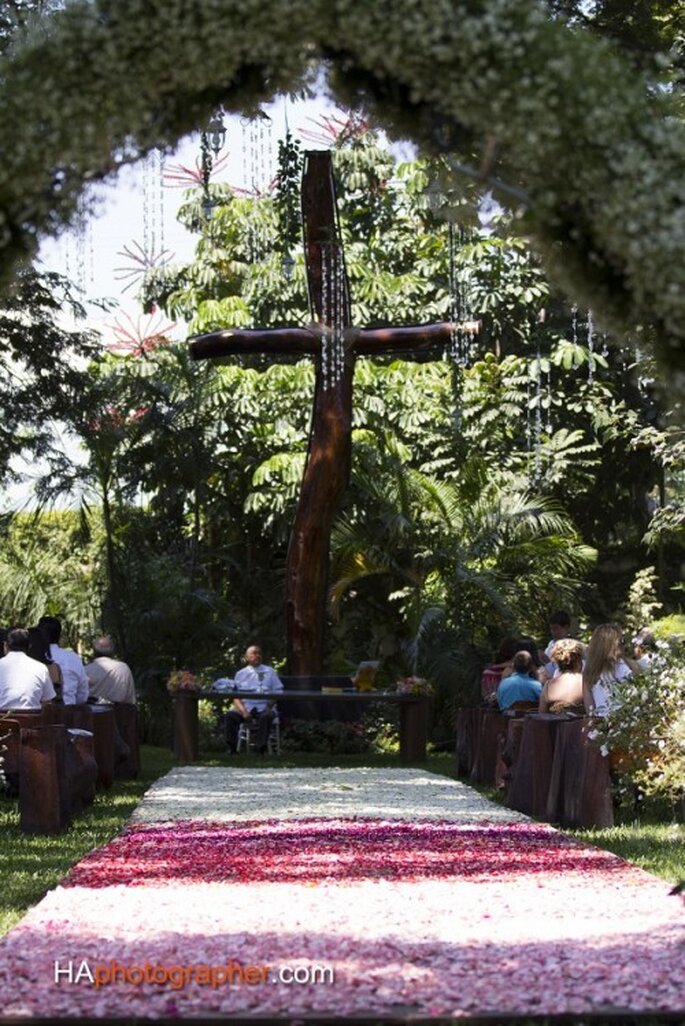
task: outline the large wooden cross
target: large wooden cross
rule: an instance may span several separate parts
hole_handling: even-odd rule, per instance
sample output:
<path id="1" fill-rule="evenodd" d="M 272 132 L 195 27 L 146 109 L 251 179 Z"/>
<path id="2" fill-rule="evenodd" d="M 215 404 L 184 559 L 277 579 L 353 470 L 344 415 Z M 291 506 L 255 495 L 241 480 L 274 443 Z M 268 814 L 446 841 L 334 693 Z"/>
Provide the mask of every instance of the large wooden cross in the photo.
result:
<path id="1" fill-rule="evenodd" d="M 338 222 L 334 179 L 330 151 L 310 151 L 305 154 L 302 197 L 305 256 L 312 327 L 257 330 L 229 329 L 193 337 L 189 343 L 194 359 L 262 352 L 275 355 L 300 353 L 314 356 L 316 363 L 314 403 L 306 463 L 287 555 L 286 612 L 288 673 L 313 674 L 322 672 L 323 641 L 327 596 L 330 537 L 339 502 L 348 484 L 351 458 L 352 388 L 356 355 L 381 355 L 394 352 L 413 353 L 447 347 L 453 331 L 452 323 L 353 330 L 349 289 Z M 336 339 L 340 361 L 334 357 Z"/>

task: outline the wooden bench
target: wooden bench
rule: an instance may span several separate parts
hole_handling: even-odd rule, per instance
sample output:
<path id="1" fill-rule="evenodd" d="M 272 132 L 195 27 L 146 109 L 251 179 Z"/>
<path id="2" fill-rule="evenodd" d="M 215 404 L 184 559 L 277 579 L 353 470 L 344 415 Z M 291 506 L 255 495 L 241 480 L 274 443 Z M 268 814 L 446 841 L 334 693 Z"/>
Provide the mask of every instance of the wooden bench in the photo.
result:
<path id="1" fill-rule="evenodd" d="M 59 832 L 67 827 L 82 808 L 93 801 L 98 770 L 94 755 L 93 735 L 85 731 L 73 732 L 61 724 L 20 728 L 19 798 L 21 831 L 31 834 L 50 834 Z"/>
<path id="2" fill-rule="evenodd" d="M 114 736 L 115 714 L 111 705 L 95 705 L 87 703 L 75 705 L 65 705 L 57 703 L 46 703 L 43 708 L 44 722 L 51 724 L 62 724 L 67 727 L 81 729 L 91 732 L 94 737 L 94 754 L 98 769 L 97 784 L 106 789 L 112 786 L 114 778 L 115 757 L 114 752 Z"/>
<path id="3" fill-rule="evenodd" d="M 82 807 L 93 801 L 98 770 L 94 755 L 94 735 L 86 731 L 73 731 L 62 724 L 46 724 L 42 722 L 42 712 L 21 712 L 0 719 L 0 731 L 5 747 L 5 771 L 11 792 L 19 796 L 20 828 L 25 833 L 51 834 L 64 830 Z"/>
<path id="4" fill-rule="evenodd" d="M 0 712 L 0 743 L 4 749 L 2 753 L 4 774 L 8 793 L 13 796 L 17 796 L 19 792 L 20 736 L 20 727 L 27 727 L 40 726 L 44 723 L 42 710 L 14 710 L 6 712 Z"/>
<path id="5" fill-rule="evenodd" d="M 462 775 L 484 784 L 504 784 L 507 805 L 516 811 L 566 827 L 604 827 L 614 825 L 609 759 L 603 756 L 587 735 L 589 721 L 585 718 L 524 711 L 503 714 L 484 707 L 460 711 L 457 721 L 457 770 Z"/>
<path id="6" fill-rule="evenodd" d="M 116 779 L 128 780 L 137 778 L 140 772 L 140 745 L 138 711 L 137 706 L 130 703 L 114 702 L 111 707 L 114 713 L 115 722 L 120 736 L 128 750 L 127 754 L 120 758 L 115 757 L 114 775 Z"/>

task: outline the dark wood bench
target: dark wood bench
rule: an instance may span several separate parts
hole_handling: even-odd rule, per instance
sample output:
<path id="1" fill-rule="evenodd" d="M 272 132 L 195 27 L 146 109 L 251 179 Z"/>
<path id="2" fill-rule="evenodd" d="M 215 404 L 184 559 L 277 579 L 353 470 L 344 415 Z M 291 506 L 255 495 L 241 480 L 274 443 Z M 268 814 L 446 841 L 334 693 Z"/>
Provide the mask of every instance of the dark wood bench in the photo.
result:
<path id="1" fill-rule="evenodd" d="M 112 707 L 108 705 L 95 705 L 87 703 L 74 705 L 65 705 L 57 703 L 48 703 L 43 707 L 44 721 L 50 724 L 62 724 L 67 727 L 90 731 L 94 737 L 94 754 L 98 769 L 97 784 L 106 789 L 112 786 L 114 778 L 115 754 L 114 737 L 115 715 Z"/>
<path id="2" fill-rule="evenodd" d="M 93 735 L 85 731 L 73 732 L 61 724 L 20 728 L 19 798 L 21 831 L 31 834 L 50 834 L 59 832 L 69 826 L 74 816 L 86 805 L 93 801 L 98 770 L 94 755 Z"/>
<path id="3" fill-rule="evenodd" d="M 9 794 L 16 797 L 19 793 L 20 734 L 21 727 L 41 726 L 44 722 L 42 710 L 13 710 L 6 712 L 0 712 L 0 743 L 5 748 L 2 753 L 3 763 L 3 770 L 6 781 L 6 787 Z"/>
<path id="4" fill-rule="evenodd" d="M 586 718 L 518 710 L 503 714 L 485 707 L 460 710 L 457 720 L 457 771 L 477 782 L 491 785 L 504 783 L 507 806 L 525 814 L 566 827 L 604 827 L 614 825 L 609 759 L 602 756 L 598 748 L 587 736 L 589 722 Z"/>
<path id="5" fill-rule="evenodd" d="M 111 705 L 114 713 L 115 722 L 122 740 L 128 751 L 120 758 L 115 751 L 115 760 L 114 773 L 115 779 L 129 780 L 137 778 L 140 772 L 140 744 L 138 711 L 137 706 L 129 703 L 116 702 Z"/>
<path id="6" fill-rule="evenodd" d="M 51 834 L 65 829 L 82 807 L 93 801 L 98 770 L 94 754 L 94 735 L 90 732 L 79 730 L 73 731 L 62 724 L 45 724 L 42 720 L 42 712 L 25 712 L 21 711 L 0 719 L 0 734 L 5 742 L 5 769 L 10 792 L 19 796 L 20 828 L 24 833 Z"/>

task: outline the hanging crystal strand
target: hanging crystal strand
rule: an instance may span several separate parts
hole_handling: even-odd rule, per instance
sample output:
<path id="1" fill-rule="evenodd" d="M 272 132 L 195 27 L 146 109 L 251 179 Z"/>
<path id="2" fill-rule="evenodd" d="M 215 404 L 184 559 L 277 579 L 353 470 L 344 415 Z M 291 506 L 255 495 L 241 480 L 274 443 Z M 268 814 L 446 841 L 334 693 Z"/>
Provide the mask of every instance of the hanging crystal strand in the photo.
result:
<path id="1" fill-rule="evenodd" d="M 345 284 L 342 248 L 336 246 L 336 382 L 341 379 L 344 367 L 344 338 Z"/>
<path id="2" fill-rule="evenodd" d="M 587 319 L 587 335 L 588 357 L 588 380 L 591 384 L 594 379 L 595 364 L 594 353 L 594 328 L 592 312 L 589 308 Z"/>
<path id="3" fill-rule="evenodd" d="M 81 197 L 78 202 L 77 209 L 75 227 L 76 257 L 75 284 L 81 293 L 83 298 L 85 298 L 87 282 L 86 280 L 87 250 L 87 227 L 85 207 L 85 201 Z"/>
<path id="4" fill-rule="evenodd" d="M 146 260 L 152 265 L 162 260 L 164 248 L 164 156 L 162 150 L 154 148 L 146 155 L 144 163 L 143 192 L 143 250 Z"/>
<path id="5" fill-rule="evenodd" d="M 467 367 L 471 358 L 471 353 L 474 337 L 473 325 L 475 324 L 470 295 L 470 277 L 466 265 L 462 263 L 460 298 L 463 322 L 470 326 L 462 331 L 463 342 L 462 349 L 463 364 Z M 465 229 L 460 227 L 459 238 L 459 244 L 463 259 L 467 238 Z"/>
<path id="6" fill-rule="evenodd" d="M 602 334 L 602 346 L 601 355 L 605 358 L 609 356 L 608 338 L 606 332 Z"/>
<path id="7" fill-rule="evenodd" d="M 551 360 L 548 359 L 547 370 L 547 416 L 546 429 L 548 436 L 551 436 L 553 432 L 552 407 L 552 379 Z"/>
<path id="8" fill-rule="evenodd" d="M 535 416 L 534 432 L 535 460 L 534 465 L 535 483 L 539 484 L 541 477 L 541 456 L 542 434 L 542 377 L 540 345 L 538 340 L 536 344 L 536 393 Z"/>
<path id="9" fill-rule="evenodd" d="M 65 275 L 69 281 L 73 281 L 72 274 L 73 270 L 72 263 L 73 263 L 72 259 L 71 244 L 68 236 L 65 236 L 64 247 L 64 253 Z"/>
<path id="10" fill-rule="evenodd" d="M 450 312 L 452 327 L 450 335 L 450 357 L 456 363 L 460 362 L 461 350 L 460 324 L 462 315 L 460 290 L 456 267 L 456 252 L 455 231 L 453 223 L 449 223 L 448 258 L 449 262 L 448 275 L 448 280 L 450 296 Z"/>
<path id="11" fill-rule="evenodd" d="M 261 192 L 263 196 L 270 197 L 273 168 L 273 140 L 272 123 L 270 118 L 264 117 L 260 122 L 260 154 L 261 176 Z M 261 234 L 261 247 L 263 255 L 270 253 L 273 248 L 274 239 L 270 232 L 270 224 L 268 220 L 263 220 Z"/>
<path id="12" fill-rule="evenodd" d="M 572 341 L 574 349 L 573 354 L 573 368 L 577 367 L 576 349 L 575 348 L 578 343 L 578 308 L 575 304 L 572 308 Z"/>
<path id="13" fill-rule="evenodd" d="M 164 235 L 165 223 L 165 207 L 164 184 L 165 158 L 164 153 L 160 148 L 156 151 L 157 208 L 156 214 L 160 256 L 163 254 L 165 246 L 165 239 Z"/>
<path id="14" fill-rule="evenodd" d="M 321 366 L 324 391 L 330 387 L 330 308 L 329 285 L 329 256 L 328 251 L 329 247 L 325 244 L 321 244 L 320 250 L 321 254 L 321 278 L 322 308 L 321 315 L 322 323 L 321 354 Z"/>
<path id="15" fill-rule="evenodd" d="M 259 129 L 254 119 L 251 123 L 250 144 L 250 161 L 251 167 L 250 182 L 252 194 L 253 215 L 252 222 L 252 259 L 256 264 L 261 258 L 260 236 L 258 225 L 259 197 Z"/>
<path id="16" fill-rule="evenodd" d="M 531 370 L 527 355 L 526 355 L 525 370 L 526 396 L 525 402 L 526 420 L 525 434 L 528 472 L 529 477 L 531 477 L 532 428 L 531 405 Z M 531 340 L 531 328 L 530 321 L 526 320 L 526 354 L 530 352 Z"/>

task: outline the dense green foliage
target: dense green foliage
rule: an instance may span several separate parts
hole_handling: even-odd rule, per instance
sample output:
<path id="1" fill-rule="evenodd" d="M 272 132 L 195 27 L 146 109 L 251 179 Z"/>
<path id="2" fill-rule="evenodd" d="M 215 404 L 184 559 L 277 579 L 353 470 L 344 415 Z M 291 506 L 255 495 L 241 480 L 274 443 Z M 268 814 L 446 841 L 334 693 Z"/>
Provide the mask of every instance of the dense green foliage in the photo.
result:
<path id="1" fill-rule="evenodd" d="M 520 217 L 552 275 L 608 325 L 641 332 L 672 372 L 669 388 L 682 389 L 678 358 L 684 327 L 682 185 L 685 166 L 685 129 L 673 119 L 675 89 L 654 88 L 654 81 L 628 64 L 641 37 L 649 54 L 677 39 L 677 18 L 659 6 L 652 17 L 632 20 L 631 32 L 615 31 L 621 20 L 609 4 L 553 4 L 551 11 L 532 0 L 483 0 L 445 5 L 435 0 L 381 0 L 363 8 L 348 1 L 295 3 L 220 0 L 194 5 L 191 18 L 183 0 L 169 0 L 161 13 L 138 0 L 74 0 L 16 40 L 0 66 L 0 95 L 5 113 L 0 130 L 0 207 L 4 276 L 35 251 L 37 234 L 57 231 L 71 220 L 84 181 L 100 178 L 155 146 L 167 146 L 204 121 L 215 106 L 243 113 L 279 92 L 303 87 L 317 57 L 326 59 L 331 90 L 346 103 L 364 107 L 396 134 L 412 138 L 429 152 L 444 153 L 446 183 L 458 193 L 470 179 L 492 188 Z M 659 61 L 634 61 L 649 73 Z M 38 120 L 24 116 L 34 106 L 42 113 Z M 155 46 L 140 47 L 140 38 L 155 38 Z"/>
<path id="2" fill-rule="evenodd" d="M 538 264 L 502 216 L 494 235 L 471 226 L 454 251 L 448 224 L 436 219 L 422 192 L 432 170 L 424 161 L 396 168 L 362 120 L 349 119 L 334 150 L 355 323 L 412 323 L 451 316 L 455 278 L 471 313 L 482 320 L 480 336 L 428 361 L 358 359 L 355 376 L 352 478 L 332 537 L 326 665 L 329 672 L 349 672 L 364 658 L 381 658 L 388 679 L 414 670 L 439 684 L 438 729 L 448 734 L 452 707 L 467 696 L 500 636 L 518 631 L 544 637 L 549 610 L 567 605 L 583 622 L 622 616 L 626 602 L 640 605 L 641 573 L 654 563 L 661 602 L 673 606 L 676 562 L 682 543 L 678 528 L 649 503 L 666 485 L 675 500 L 681 487 L 679 436 L 663 420 L 649 382 L 649 361 L 635 366 L 631 351 L 592 332 L 587 316 L 570 310 L 551 292 Z M 62 413 L 83 448 L 84 461 L 75 466 L 54 458 L 42 491 L 47 501 L 63 493 L 82 496 L 81 513 L 17 521 L 7 535 L 0 568 L 0 593 L 6 618 L 30 623 L 47 610 L 64 615 L 71 638 L 86 637 L 97 624 L 113 632 L 151 702 L 161 734 L 167 729 L 168 701 L 163 682 L 175 666 L 222 674 L 235 669 L 247 639 L 257 638 L 276 662 L 284 652 L 283 588 L 286 548 L 306 452 L 314 376 L 311 362 L 254 357 L 194 364 L 185 346 L 155 336 L 132 343 L 127 353 L 103 352 L 90 363 L 78 400 Z M 194 262 L 149 275 L 144 302 L 161 304 L 167 315 L 191 317 L 195 328 L 308 323 L 301 249 L 292 223 L 299 187 L 300 150 L 288 139 L 281 152 L 281 173 L 274 196 L 242 199 L 224 186 L 211 185 L 212 217 L 207 219 L 199 195 L 190 193 L 181 217 L 200 236 Z M 295 273 L 288 279 L 283 260 L 292 255 Z M 650 528 L 655 552 L 641 540 Z"/>

